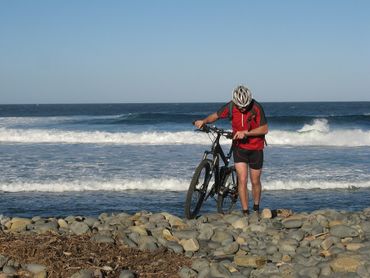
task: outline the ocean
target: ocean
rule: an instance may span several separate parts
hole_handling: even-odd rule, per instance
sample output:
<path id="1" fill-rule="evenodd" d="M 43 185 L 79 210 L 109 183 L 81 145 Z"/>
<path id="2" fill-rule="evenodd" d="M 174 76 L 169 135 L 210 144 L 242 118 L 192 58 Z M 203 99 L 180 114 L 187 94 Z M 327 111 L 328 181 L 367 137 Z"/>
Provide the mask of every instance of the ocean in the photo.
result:
<path id="1" fill-rule="evenodd" d="M 207 134 L 195 132 L 191 122 L 216 111 L 224 103 L 153 103 L 149 104 L 66 104 L 44 105 L 0 105 L 0 215 L 27 217 L 38 215 L 46 217 L 64 217 L 70 215 L 96 216 L 103 212 L 125 212 L 132 213 L 142 210 L 155 212 L 164 211 L 183 217 L 185 195 L 195 168 L 200 161 L 204 151 L 210 147 L 211 141 Z M 355 211 L 370 206 L 370 102 L 288 102 L 284 103 L 262 103 L 269 125 L 269 132 L 266 137 L 268 145 L 265 149 L 265 160 L 262 178 L 262 208 L 288 208 L 294 211 L 310 211 L 328 208 Z M 208 200 L 201 212 L 216 212 L 215 200 Z M 214 124 L 225 129 L 230 127 L 228 120 L 220 120 Z M 230 144 L 230 140 L 223 139 L 222 144 L 226 149 Z"/>

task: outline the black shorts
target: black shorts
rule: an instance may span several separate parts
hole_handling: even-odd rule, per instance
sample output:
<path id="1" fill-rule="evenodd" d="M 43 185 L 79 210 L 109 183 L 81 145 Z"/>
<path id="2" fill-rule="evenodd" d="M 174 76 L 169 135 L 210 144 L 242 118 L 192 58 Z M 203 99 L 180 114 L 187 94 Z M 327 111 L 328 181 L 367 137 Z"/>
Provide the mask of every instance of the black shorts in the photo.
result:
<path id="1" fill-rule="evenodd" d="M 249 167 L 256 170 L 261 169 L 263 166 L 263 150 L 250 150 L 238 148 L 235 148 L 233 152 L 234 163 L 243 162 L 249 164 Z"/>

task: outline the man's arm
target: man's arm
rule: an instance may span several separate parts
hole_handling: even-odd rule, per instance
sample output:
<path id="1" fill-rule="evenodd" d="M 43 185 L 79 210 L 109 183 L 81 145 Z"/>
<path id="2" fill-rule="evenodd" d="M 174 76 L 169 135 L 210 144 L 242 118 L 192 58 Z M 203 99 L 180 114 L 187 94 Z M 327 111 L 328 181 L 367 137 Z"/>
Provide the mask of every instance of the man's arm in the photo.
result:
<path id="1" fill-rule="evenodd" d="M 204 124 L 212 123 L 216 121 L 216 119 L 217 121 L 219 117 L 216 111 L 215 113 L 213 113 L 208 116 L 204 119 L 202 120 L 198 120 L 194 122 L 194 124 L 197 128 L 201 128 Z"/>
<path id="2" fill-rule="evenodd" d="M 240 131 L 236 132 L 233 139 L 242 139 L 246 137 L 253 136 L 259 136 L 264 135 L 268 133 L 268 126 L 269 125 L 265 124 L 249 131 L 245 130 L 244 131 Z"/>

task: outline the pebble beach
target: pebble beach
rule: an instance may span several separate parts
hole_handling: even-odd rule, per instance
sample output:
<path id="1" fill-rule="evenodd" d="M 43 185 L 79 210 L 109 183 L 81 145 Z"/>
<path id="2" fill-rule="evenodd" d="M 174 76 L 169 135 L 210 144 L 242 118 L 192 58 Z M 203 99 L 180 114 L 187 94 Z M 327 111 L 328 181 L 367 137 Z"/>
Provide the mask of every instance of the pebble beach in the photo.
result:
<path id="1" fill-rule="evenodd" d="M 100 250 L 122 250 L 128 248 L 149 254 L 153 254 L 152 259 L 160 252 L 167 252 L 168 258 L 176 259 L 177 264 L 172 273 L 167 273 L 157 265 L 156 271 L 145 274 L 140 271 L 140 262 L 133 265 L 124 264 L 125 257 L 118 260 L 116 255 L 110 260 L 95 260 L 88 264 L 75 267 L 70 262 L 68 277 L 217 277 L 370 277 L 370 207 L 358 212 L 339 211 L 330 209 L 296 213 L 286 209 L 277 210 L 277 217 L 273 217 L 269 209 L 245 217 L 238 211 L 225 215 L 213 213 L 204 214 L 196 219 L 187 220 L 166 212 L 156 213 L 141 211 L 134 214 L 121 213 L 111 214 L 103 213 L 97 217 L 69 216 L 65 218 L 44 218 L 40 217 L 24 218 L 1 216 L 0 277 L 61 277 L 48 264 L 32 260 L 32 256 L 25 261 L 17 261 L 17 255 L 13 252 L 20 239 L 28 238 L 26 245 L 29 239 L 38 238 L 38 244 L 48 245 L 48 242 L 41 242 L 43 237 L 49 241 L 49 245 L 56 248 L 58 240 L 67 248 L 71 239 L 106 248 Z M 74 257 L 73 251 L 60 252 L 60 257 Z M 7 245 L 13 239 L 13 245 Z M 34 245 L 25 248 L 32 249 Z"/>

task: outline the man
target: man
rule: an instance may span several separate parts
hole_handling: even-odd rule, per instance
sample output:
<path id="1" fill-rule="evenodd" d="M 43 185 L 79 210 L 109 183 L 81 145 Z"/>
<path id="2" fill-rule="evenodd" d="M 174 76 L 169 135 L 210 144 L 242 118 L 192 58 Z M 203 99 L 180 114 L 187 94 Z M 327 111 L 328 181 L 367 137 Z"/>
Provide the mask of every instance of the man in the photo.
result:
<path id="1" fill-rule="evenodd" d="M 231 118 L 232 129 L 234 135 L 232 139 L 236 141 L 233 153 L 235 167 L 238 177 L 238 190 L 244 215 L 249 215 L 248 202 L 248 191 L 247 187 L 248 173 L 249 171 L 252 188 L 252 194 L 254 202 L 253 210 L 259 213 L 259 207 L 261 196 L 261 178 L 263 163 L 263 151 L 265 143 L 265 136 L 268 132 L 268 126 L 262 106 L 258 102 L 253 99 L 250 91 L 247 87 L 240 85 L 233 90 L 232 95 L 232 101 L 224 105 L 216 112 L 208 116 L 204 119 L 195 121 L 194 124 L 197 128 L 201 128 L 205 124 L 212 123 L 221 118 Z"/>

